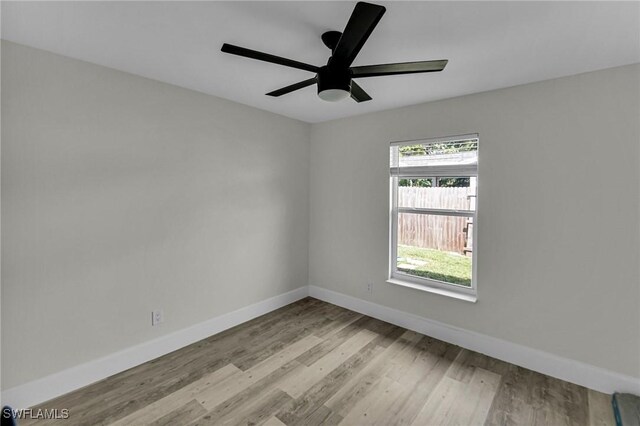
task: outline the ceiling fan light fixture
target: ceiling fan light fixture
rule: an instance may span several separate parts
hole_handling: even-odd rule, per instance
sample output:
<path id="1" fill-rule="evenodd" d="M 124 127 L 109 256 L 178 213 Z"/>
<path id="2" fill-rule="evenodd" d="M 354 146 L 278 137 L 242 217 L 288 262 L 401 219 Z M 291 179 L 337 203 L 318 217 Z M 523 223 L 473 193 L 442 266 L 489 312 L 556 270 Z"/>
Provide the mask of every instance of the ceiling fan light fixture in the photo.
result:
<path id="1" fill-rule="evenodd" d="M 335 102 L 340 101 L 349 97 L 350 96 L 350 92 L 346 90 L 342 89 L 325 89 L 325 90 L 318 92 L 318 96 L 324 101 Z"/>
<path id="2" fill-rule="evenodd" d="M 351 92 L 351 78 L 349 70 L 346 68 L 330 68 L 327 66 L 323 66 L 318 70 L 317 78 L 318 96 L 323 100 L 331 102 L 336 102 L 349 97 Z"/>

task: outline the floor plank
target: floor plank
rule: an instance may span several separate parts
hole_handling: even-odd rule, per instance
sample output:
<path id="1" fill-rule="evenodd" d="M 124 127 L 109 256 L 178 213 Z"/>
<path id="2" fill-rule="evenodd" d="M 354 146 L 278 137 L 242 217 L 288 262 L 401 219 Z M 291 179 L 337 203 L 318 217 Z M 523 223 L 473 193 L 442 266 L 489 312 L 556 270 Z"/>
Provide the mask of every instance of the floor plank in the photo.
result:
<path id="1" fill-rule="evenodd" d="M 150 426 L 170 426 L 178 424 L 184 424 L 200 417 L 206 413 L 206 410 L 194 399 L 187 403 L 152 422 L 144 423 Z"/>
<path id="2" fill-rule="evenodd" d="M 276 416 L 273 416 L 267 420 L 263 425 L 264 426 L 286 426 L 286 424 L 279 420 Z"/>
<path id="3" fill-rule="evenodd" d="M 380 424 L 409 425 L 418 414 L 430 395 L 444 376 L 451 368 L 452 364 L 460 352 L 460 348 L 428 337 L 423 337 L 415 348 L 418 352 L 413 361 L 403 374 L 395 379 L 402 385 L 402 392 L 392 403 L 387 406 L 385 413 L 380 419 Z"/>
<path id="4" fill-rule="evenodd" d="M 439 383 L 427 400 L 425 404 L 412 423 L 412 425 L 420 426 L 425 425 L 435 425 L 454 424 L 455 415 L 460 404 L 461 400 L 460 396 L 464 395 L 464 391 L 466 387 L 465 383 L 449 377 L 444 377 Z"/>
<path id="5" fill-rule="evenodd" d="M 589 421 L 590 426 L 615 426 L 615 421 L 612 406 L 611 395 L 609 395 L 592 390 L 588 390 Z"/>
<path id="6" fill-rule="evenodd" d="M 386 377 L 382 377 L 372 388 L 365 397 L 359 400 L 354 406 L 350 407 L 343 420 L 340 424 L 347 425 L 377 424 L 377 420 L 383 417 L 387 406 L 401 391 L 402 385 L 395 381 Z"/>
<path id="7" fill-rule="evenodd" d="M 419 342 L 422 337 L 417 333 L 410 331 L 406 331 L 402 336 L 386 348 L 386 350 L 349 381 L 328 400 L 325 405 L 344 417 L 351 411 L 352 407 L 362 399 L 366 397 L 369 393 L 383 377 L 386 372 L 392 365 L 392 360 L 401 356 L 403 352 L 408 350 Z"/>
<path id="8" fill-rule="evenodd" d="M 302 395 L 286 406 L 278 412 L 277 417 L 288 424 L 303 424 L 301 423 L 314 424 L 313 419 L 319 418 L 318 409 L 322 412 L 328 411 L 332 420 L 338 423 L 341 418 L 338 414 L 327 408 L 324 403 L 343 387 L 341 386 L 362 369 L 384 349 L 384 348 L 373 341 L 368 344 L 320 381 L 315 384 Z M 323 422 L 329 421 L 326 417 Z"/>
<path id="9" fill-rule="evenodd" d="M 487 370 L 477 368 L 467 386 L 465 386 L 463 396 L 465 403 L 459 406 L 455 413 L 453 423 L 464 425 L 476 425 L 483 424 L 486 418 L 495 396 L 501 380 L 500 376 Z M 458 396 L 457 400 L 461 400 L 460 396 Z"/>
<path id="10" fill-rule="evenodd" d="M 279 384 L 279 386 L 283 391 L 295 398 L 297 398 L 308 389 L 323 378 L 370 342 L 378 336 L 367 329 L 362 330 L 308 367 L 306 367 L 297 375 Z"/>
<path id="11" fill-rule="evenodd" d="M 207 409 L 212 409 L 240 392 L 282 368 L 293 360 L 302 353 L 316 345 L 320 339 L 314 336 L 307 336 L 259 364 L 255 366 L 238 376 L 234 375 L 218 383 L 214 386 L 202 390 L 198 395 L 199 402 Z"/>
<path id="12" fill-rule="evenodd" d="M 113 423 L 114 426 L 141 426 L 149 424 L 158 419 L 173 412 L 200 395 L 204 390 L 216 385 L 221 382 L 225 382 L 229 377 L 237 377 L 243 373 L 232 364 L 228 365 L 215 372 L 172 393 Z"/>

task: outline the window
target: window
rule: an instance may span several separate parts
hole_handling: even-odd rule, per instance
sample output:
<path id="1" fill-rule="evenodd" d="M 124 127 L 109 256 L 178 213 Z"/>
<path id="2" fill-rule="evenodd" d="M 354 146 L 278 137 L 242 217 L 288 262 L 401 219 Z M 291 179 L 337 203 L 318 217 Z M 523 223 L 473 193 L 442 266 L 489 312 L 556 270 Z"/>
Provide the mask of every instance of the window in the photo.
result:
<path id="1" fill-rule="evenodd" d="M 475 302 L 476 288 L 474 269 L 476 251 L 475 247 L 477 194 L 478 134 L 407 142 L 393 142 L 390 147 L 391 207 L 390 282 L 469 300 Z"/>

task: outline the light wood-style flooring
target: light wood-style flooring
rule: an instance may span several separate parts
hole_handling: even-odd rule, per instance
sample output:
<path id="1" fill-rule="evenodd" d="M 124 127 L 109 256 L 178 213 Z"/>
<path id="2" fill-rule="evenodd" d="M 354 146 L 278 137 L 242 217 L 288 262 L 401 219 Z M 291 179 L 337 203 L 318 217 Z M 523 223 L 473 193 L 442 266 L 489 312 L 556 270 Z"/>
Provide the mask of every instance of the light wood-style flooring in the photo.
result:
<path id="1" fill-rule="evenodd" d="M 52 423 L 64 425 L 199 425 L 219 424 L 248 425 L 397 425 L 614 425 L 609 396 L 519 367 L 311 298 L 307 298 L 159 358 L 43 404 L 37 408 L 68 408 L 71 417 Z M 39 420 L 20 424 L 46 425 L 51 422 Z"/>

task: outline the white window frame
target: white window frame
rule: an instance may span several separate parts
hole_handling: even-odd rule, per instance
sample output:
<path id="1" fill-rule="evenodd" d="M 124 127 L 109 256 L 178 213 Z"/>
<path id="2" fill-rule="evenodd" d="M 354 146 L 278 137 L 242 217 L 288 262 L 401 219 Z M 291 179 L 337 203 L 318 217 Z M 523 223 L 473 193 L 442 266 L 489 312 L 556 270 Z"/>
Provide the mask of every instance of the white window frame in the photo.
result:
<path id="1" fill-rule="evenodd" d="M 471 165 L 462 164 L 447 166 L 428 166 L 412 167 L 409 175 L 405 172 L 408 168 L 403 170 L 402 176 L 398 176 L 396 167 L 390 167 L 390 237 L 389 276 L 388 283 L 399 285 L 451 297 L 471 302 L 477 302 L 477 238 L 478 186 L 476 190 L 475 211 L 467 211 L 420 208 L 399 208 L 397 202 L 398 180 L 402 178 L 466 177 L 478 177 L 478 165 Z M 472 273 L 471 286 L 469 287 L 428 278 L 414 276 L 397 270 L 397 237 L 398 215 L 399 211 L 407 213 L 472 217 L 473 221 L 472 240 Z M 478 140 L 478 154 L 479 152 L 479 134 L 468 134 L 454 136 L 405 141 L 391 142 L 390 147 L 398 146 L 452 142 L 474 139 Z"/>

